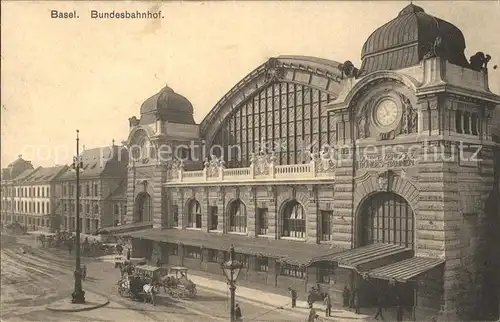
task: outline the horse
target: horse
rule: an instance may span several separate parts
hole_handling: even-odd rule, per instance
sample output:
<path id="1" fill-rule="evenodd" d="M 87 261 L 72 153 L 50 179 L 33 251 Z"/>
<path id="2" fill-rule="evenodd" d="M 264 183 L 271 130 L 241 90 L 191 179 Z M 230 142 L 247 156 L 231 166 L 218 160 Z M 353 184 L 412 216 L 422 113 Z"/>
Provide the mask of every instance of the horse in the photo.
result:
<path id="1" fill-rule="evenodd" d="M 155 299 L 156 295 L 159 291 L 159 285 L 158 283 L 154 283 L 152 284 L 148 283 L 144 285 L 143 286 L 143 291 L 145 295 L 144 298 L 144 303 L 146 303 L 149 296 L 153 305 L 154 307 L 156 304 Z"/>
<path id="2" fill-rule="evenodd" d="M 162 286 L 164 290 L 165 293 L 167 293 L 167 289 L 176 288 L 178 284 L 178 280 L 173 276 L 167 276 L 164 276 L 159 279 L 158 284 Z"/>

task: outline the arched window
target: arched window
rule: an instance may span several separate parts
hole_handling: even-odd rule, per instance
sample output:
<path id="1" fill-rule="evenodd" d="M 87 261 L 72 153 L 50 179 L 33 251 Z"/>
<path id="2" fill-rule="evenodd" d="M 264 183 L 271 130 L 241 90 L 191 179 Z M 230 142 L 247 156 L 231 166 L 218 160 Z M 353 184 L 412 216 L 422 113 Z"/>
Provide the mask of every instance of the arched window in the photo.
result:
<path id="1" fill-rule="evenodd" d="M 187 209 L 188 218 L 187 227 L 194 228 L 200 228 L 202 227 L 201 222 L 201 218 L 202 216 L 200 203 L 195 199 L 193 199 L 189 201 Z"/>
<path id="2" fill-rule="evenodd" d="M 151 198 L 149 194 L 145 192 L 142 192 L 137 196 L 136 201 L 136 207 L 134 217 L 134 222 L 151 222 L 152 220 L 152 202 Z"/>
<path id="3" fill-rule="evenodd" d="M 413 248 L 414 242 L 414 216 L 412 208 L 404 198 L 394 193 L 388 192 L 382 192 L 374 195 L 364 202 L 362 206 L 361 221 L 361 235 L 360 246 L 376 243 L 386 243 L 402 245 L 409 248 Z"/>
<path id="4" fill-rule="evenodd" d="M 228 208 L 229 218 L 229 231 L 232 232 L 247 233 L 247 218 L 246 207 L 242 201 L 237 199 L 230 203 Z"/>
<path id="5" fill-rule="evenodd" d="M 294 200 L 291 201 L 287 202 L 283 209 L 282 219 L 282 232 L 281 236 L 286 237 L 305 238 L 306 228 L 305 212 L 301 204 Z"/>

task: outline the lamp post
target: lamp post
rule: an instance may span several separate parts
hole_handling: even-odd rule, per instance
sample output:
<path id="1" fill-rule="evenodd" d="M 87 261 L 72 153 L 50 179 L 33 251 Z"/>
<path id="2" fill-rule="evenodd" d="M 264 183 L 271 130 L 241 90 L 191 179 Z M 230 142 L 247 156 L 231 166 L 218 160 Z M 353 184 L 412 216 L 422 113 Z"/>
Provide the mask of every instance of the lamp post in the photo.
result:
<path id="1" fill-rule="evenodd" d="M 82 288 L 81 270 L 80 255 L 80 210 L 79 206 L 80 190 L 79 184 L 80 178 L 80 169 L 82 166 L 82 161 L 79 152 L 79 130 L 77 130 L 76 145 L 76 157 L 74 157 L 73 167 L 76 171 L 76 267 L 74 273 L 74 291 L 72 294 L 72 303 L 77 304 L 81 304 L 85 303 L 85 293 Z"/>
<path id="2" fill-rule="evenodd" d="M 230 257 L 228 261 L 221 264 L 221 267 L 229 285 L 230 292 L 231 296 L 230 301 L 230 314 L 231 322 L 235 322 L 235 291 L 236 287 L 235 284 L 242 267 L 242 263 L 235 259 L 235 252 L 234 247 L 235 246 L 231 245 L 229 252 Z"/>

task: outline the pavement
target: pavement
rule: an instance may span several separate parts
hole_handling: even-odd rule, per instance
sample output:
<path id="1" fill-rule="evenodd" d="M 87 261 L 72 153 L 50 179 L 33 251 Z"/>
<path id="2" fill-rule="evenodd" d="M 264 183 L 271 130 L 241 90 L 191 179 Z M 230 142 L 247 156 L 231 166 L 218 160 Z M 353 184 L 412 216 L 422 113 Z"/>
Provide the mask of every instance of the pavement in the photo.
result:
<path id="1" fill-rule="evenodd" d="M 310 310 L 306 301 L 297 300 L 297 308 L 291 308 L 291 298 L 285 296 L 242 286 L 237 286 L 236 291 L 236 297 L 237 301 L 252 302 L 258 304 L 282 309 L 283 311 L 296 312 L 302 316 L 306 316 L 309 314 Z M 322 316 L 321 313 L 325 312 L 326 307 L 324 304 L 314 303 L 314 307 L 323 320 L 332 321 L 353 321 L 368 320 L 372 316 L 364 314 L 356 314 L 350 311 L 335 309 L 332 308 L 331 317 Z M 228 287 L 226 283 L 219 281 L 196 275 L 191 271 L 189 274 L 189 278 L 198 286 L 217 293 L 227 293 Z"/>
<path id="2" fill-rule="evenodd" d="M 87 291 L 86 290 L 85 295 L 86 302 L 82 304 L 73 304 L 68 297 L 58 300 L 47 305 L 46 308 L 51 311 L 68 312 L 76 312 L 87 311 L 100 308 L 109 304 L 109 301 L 106 297 Z"/>
<path id="3" fill-rule="evenodd" d="M 62 299 L 68 299 L 73 291 L 74 254 L 69 255 L 67 251 L 42 247 L 35 242 L 31 236 L 21 237 L 16 244 L 1 248 L 1 273 L 2 280 L 0 308 L 2 321 L 43 321 L 102 322 L 125 321 L 185 321 L 190 322 L 229 321 L 229 299 L 228 292 L 220 292 L 206 289 L 200 285 L 198 289 L 198 295 L 192 299 L 171 298 L 161 290 L 156 306 L 122 297 L 118 293 L 116 283 L 121 273 L 111 263 L 90 258 L 81 258 L 88 268 L 87 279 L 82 283 L 86 294 L 92 293 L 108 298 L 110 303 L 96 310 L 73 312 L 49 311 L 46 306 Z M 307 316 L 303 313 L 285 310 L 255 302 L 251 302 L 238 298 L 242 306 L 245 322 L 269 321 L 276 322 L 303 322 Z M 21 242 L 26 250 L 25 254 L 20 253 Z"/>

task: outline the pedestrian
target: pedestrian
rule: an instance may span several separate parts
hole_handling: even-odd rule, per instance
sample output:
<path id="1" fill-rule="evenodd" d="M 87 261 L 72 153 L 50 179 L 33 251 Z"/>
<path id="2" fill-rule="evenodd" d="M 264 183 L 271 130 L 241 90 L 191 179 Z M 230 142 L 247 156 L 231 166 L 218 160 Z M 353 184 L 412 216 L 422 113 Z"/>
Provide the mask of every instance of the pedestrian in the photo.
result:
<path id="1" fill-rule="evenodd" d="M 377 309 L 376 313 L 374 317 L 375 320 L 378 320 L 379 316 L 382 320 L 383 321 L 385 321 L 383 315 L 383 307 L 385 304 L 385 299 L 384 295 L 377 297 Z"/>
<path id="2" fill-rule="evenodd" d="M 349 306 L 350 296 L 350 292 L 347 286 L 345 284 L 343 291 L 343 307 L 347 307 Z"/>
<path id="3" fill-rule="evenodd" d="M 327 293 L 324 299 L 324 303 L 326 307 L 325 310 L 325 316 L 327 317 L 331 316 L 331 307 L 332 307 L 330 295 Z"/>
<path id="4" fill-rule="evenodd" d="M 158 258 L 156 263 L 157 267 L 161 267 L 162 265 L 160 258 Z"/>
<path id="5" fill-rule="evenodd" d="M 241 309 L 238 303 L 235 306 L 235 317 L 236 321 L 242 321 L 242 314 Z"/>
<path id="6" fill-rule="evenodd" d="M 292 308 L 295 308 L 296 306 L 297 294 L 296 290 L 291 288 L 292 287 L 288 287 L 289 293 L 290 291 L 292 306 Z"/>
<path id="7" fill-rule="evenodd" d="M 130 248 L 127 248 L 127 260 L 130 261 L 131 255 L 131 253 Z"/>
<path id="8" fill-rule="evenodd" d="M 403 320 L 403 309 L 401 304 L 399 303 L 398 302 L 397 307 L 396 319 L 398 322 L 402 322 Z"/>
<path id="9" fill-rule="evenodd" d="M 354 309 L 356 314 L 359 314 L 359 307 L 358 294 L 358 290 L 357 288 L 352 291 L 350 302 L 350 307 Z"/>
<path id="10" fill-rule="evenodd" d="M 84 281 L 86 280 L 87 272 L 87 268 L 85 264 L 84 263 L 82 270 L 82 280 Z"/>
<path id="11" fill-rule="evenodd" d="M 314 298 L 314 287 L 308 292 L 307 299 L 308 307 L 311 308 L 313 308 Z"/>

